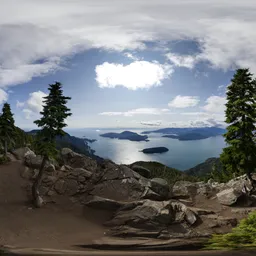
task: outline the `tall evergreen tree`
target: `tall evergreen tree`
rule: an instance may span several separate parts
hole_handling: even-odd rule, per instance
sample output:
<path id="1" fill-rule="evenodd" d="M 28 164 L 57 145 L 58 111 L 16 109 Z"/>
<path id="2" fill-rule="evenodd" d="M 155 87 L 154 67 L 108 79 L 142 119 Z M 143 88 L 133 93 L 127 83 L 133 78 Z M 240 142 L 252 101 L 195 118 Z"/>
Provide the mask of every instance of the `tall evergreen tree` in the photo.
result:
<path id="1" fill-rule="evenodd" d="M 4 152 L 5 156 L 7 155 L 8 147 L 9 146 L 15 144 L 15 134 L 16 136 L 14 120 L 13 115 L 11 111 L 10 105 L 7 103 L 3 104 L 2 113 L 0 117 L 0 140 L 2 143 L 4 147 Z"/>
<path id="2" fill-rule="evenodd" d="M 248 69 L 238 69 L 233 77 L 231 85 L 228 86 L 227 94 L 226 113 L 226 122 L 228 125 L 226 134 L 224 134 L 225 140 L 228 145 L 223 151 L 221 155 L 221 161 L 225 172 L 236 176 L 247 173 L 249 179 L 252 180 L 251 174 L 256 167 L 256 150 L 255 135 L 256 125 L 255 127 L 256 119 L 256 82 Z"/>
<path id="3" fill-rule="evenodd" d="M 32 188 L 32 192 L 33 202 L 36 207 L 40 207 L 42 203 L 42 199 L 39 195 L 39 189 L 44 170 L 47 160 L 55 157 L 57 151 L 55 145 L 55 136 L 62 136 L 66 133 L 62 129 L 67 126 L 64 120 L 69 116 L 71 116 L 70 109 L 66 107 L 66 103 L 72 98 L 63 96 L 62 85 L 58 81 L 54 84 L 50 84 L 48 89 L 50 94 L 44 98 L 43 104 L 44 102 L 43 111 L 39 113 L 42 115 L 41 119 L 35 121 L 34 123 L 38 125 L 41 129 L 37 136 L 37 149 L 39 154 L 43 157 L 38 176 L 35 181 Z"/>

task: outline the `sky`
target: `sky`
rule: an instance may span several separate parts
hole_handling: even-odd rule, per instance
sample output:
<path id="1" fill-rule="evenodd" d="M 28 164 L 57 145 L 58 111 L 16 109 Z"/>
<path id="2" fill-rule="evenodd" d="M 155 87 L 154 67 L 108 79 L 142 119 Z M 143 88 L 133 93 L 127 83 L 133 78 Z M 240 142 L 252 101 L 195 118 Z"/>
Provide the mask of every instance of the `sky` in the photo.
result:
<path id="1" fill-rule="evenodd" d="M 10 103 L 17 126 L 26 129 L 35 127 L 34 120 L 38 119 L 43 106 L 42 98 L 48 95 L 48 85 L 58 81 L 62 83 L 64 95 L 72 98 L 68 104 L 73 115 L 67 119 L 68 128 L 136 127 L 141 128 L 225 126 L 225 114 L 226 90 L 237 68 L 250 68 L 252 73 L 256 73 L 256 29 L 256 5 L 254 0 L 127 0 L 0 0 L 0 109 L 5 101 Z"/>

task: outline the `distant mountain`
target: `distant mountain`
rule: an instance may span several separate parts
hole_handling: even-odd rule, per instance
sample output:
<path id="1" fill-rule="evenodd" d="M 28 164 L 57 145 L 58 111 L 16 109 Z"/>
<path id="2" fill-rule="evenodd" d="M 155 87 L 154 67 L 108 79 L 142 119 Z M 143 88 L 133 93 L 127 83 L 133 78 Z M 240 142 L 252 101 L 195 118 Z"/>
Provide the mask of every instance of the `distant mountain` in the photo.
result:
<path id="1" fill-rule="evenodd" d="M 148 154 L 159 153 L 163 153 L 169 151 L 169 149 L 165 147 L 156 147 L 152 148 L 147 148 L 142 150 L 143 153 Z"/>
<path id="2" fill-rule="evenodd" d="M 102 134 L 100 135 L 101 137 L 112 138 L 112 139 L 116 138 L 122 140 L 139 141 L 148 141 L 148 136 L 145 135 L 143 136 L 133 132 L 127 131 L 125 131 L 121 133 L 112 133 L 114 132 Z"/>
<path id="3" fill-rule="evenodd" d="M 148 131 L 142 132 L 142 134 L 159 133 L 165 134 L 161 137 L 164 137 L 181 140 L 198 140 L 216 136 L 221 135 L 223 135 L 226 131 L 225 129 L 217 127 L 204 127 L 200 128 L 165 128 L 157 130 L 152 131 Z"/>
<path id="4" fill-rule="evenodd" d="M 97 160 L 101 161 L 102 159 L 101 157 L 94 155 L 95 151 L 91 149 L 89 145 L 88 144 L 88 140 L 85 138 L 80 138 L 73 136 L 72 136 L 67 133 L 64 133 L 66 134 L 62 137 L 58 136 L 56 138 L 56 148 L 59 149 L 64 148 L 66 147 L 71 149 L 75 152 L 81 154 L 83 154 Z M 37 135 L 35 134 L 40 130 L 33 130 L 28 132 L 26 133 L 28 134 L 33 135 Z"/>

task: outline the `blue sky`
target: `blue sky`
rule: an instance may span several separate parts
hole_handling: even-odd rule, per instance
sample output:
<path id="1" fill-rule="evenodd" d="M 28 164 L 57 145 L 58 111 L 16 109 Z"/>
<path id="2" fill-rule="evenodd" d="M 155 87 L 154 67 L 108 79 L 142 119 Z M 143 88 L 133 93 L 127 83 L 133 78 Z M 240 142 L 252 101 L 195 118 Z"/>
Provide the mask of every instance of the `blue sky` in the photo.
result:
<path id="1" fill-rule="evenodd" d="M 255 26 L 256 20 L 253 13 L 256 7 L 252 0 L 241 1 L 199 0 L 182 0 L 178 2 L 170 0 L 135 1 L 131 0 L 75 0 L 37 1 L 37 5 L 33 0 L 1 0 L 0 19 L 0 106 L 6 101 L 10 103 L 15 116 L 16 124 L 22 128 L 35 128 L 33 121 L 40 117 L 39 112 L 42 108 L 42 99 L 47 93 L 48 84 L 59 81 L 63 84 L 64 95 L 73 97 L 69 104 L 73 114 L 67 121 L 69 128 L 99 127 L 190 127 L 224 125 L 225 93 L 236 68 L 243 67 L 250 67 L 252 72 L 256 70 Z"/>

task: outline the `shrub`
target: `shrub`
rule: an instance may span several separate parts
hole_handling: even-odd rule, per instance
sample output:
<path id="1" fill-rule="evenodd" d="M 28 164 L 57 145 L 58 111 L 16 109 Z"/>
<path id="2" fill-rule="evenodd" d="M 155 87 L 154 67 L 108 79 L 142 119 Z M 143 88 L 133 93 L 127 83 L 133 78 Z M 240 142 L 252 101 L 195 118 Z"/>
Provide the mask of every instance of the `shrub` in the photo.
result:
<path id="1" fill-rule="evenodd" d="M 248 218 L 242 220 L 239 225 L 235 228 L 233 228 L 231 233 L 218 235 L 217 234 L 213 235 L 206 246 L 206 249 L 236 249 L 255 248 L 256 246 L 256 211 L 253 212 L 248 215 Z"/>

